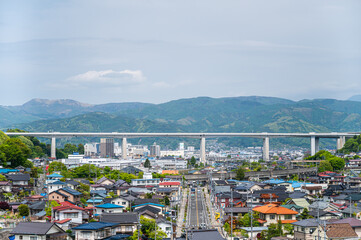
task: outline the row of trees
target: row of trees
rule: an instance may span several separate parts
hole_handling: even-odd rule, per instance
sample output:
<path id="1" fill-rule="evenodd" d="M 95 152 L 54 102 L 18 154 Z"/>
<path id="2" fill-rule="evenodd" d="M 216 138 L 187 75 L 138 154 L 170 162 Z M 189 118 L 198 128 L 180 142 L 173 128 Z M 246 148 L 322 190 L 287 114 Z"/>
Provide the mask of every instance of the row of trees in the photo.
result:
<path id="1" fill-rule="evenodd" d="M 305 159 L 310 160 L 324 160 L 320 162 L 318 170 L 319 172 L 330 171 L 340 171 L 344 169 L 345 165 L 345 161 L 344 159 L 333 155 L 329 152 L 325 150 L 321 150 L 314 155 L 307 158 Z"/>
<path id="2" fill-rule="evenodd" d="M 51 147 L 50 144 L 41 143 L 37 138 L 33 137 L 23 136 L 19 136 L 9 137 L 0 130 L 0 162 L 2 166 L 14 168 L 18 166 L 32 167 L 32 163 L 26 159 L 30 158 L 41 158 L 50 156 Z M 65 144 L 63 149 L 57 149 L 57 158 L 66 158 L 70 154 L 74 152 L 84 153 L 84 146 L 81 144 L 77 145 L 71 144 Z M 8 130 L 8 132 L 25 132 L 16 128 L 12 130 Z"/>
<path id="3" fill-rule="evenodd" d="M 59 162 L 53 162 L 49 164 L 48 171 L 49 173 L 53 173 L 55 171 L 59 171 L 61 175 L 67 178 L 87 178 L 89 179 L 98 178 L 98 179 L 104 176 L 108 178 L 116 181 L 121 179 L 129 183 L 132 181 L 130 180 L 140 177 L 139 175 L 125 173 L 118 170 L 112 170 L 110 167 L 100 168 L 90 164 L 85 164 L 81 166 L 70 169 L 67 169 L 63 163 Z M 142 173 L 141 176 L 142 178 Z"/>

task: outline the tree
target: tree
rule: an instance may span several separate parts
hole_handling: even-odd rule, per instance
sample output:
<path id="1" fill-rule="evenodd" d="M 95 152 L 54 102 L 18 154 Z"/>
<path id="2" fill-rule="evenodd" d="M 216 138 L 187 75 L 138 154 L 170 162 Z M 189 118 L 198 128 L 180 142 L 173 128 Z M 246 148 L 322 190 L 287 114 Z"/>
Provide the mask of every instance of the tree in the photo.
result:
<path id="1" fill-rule="evenodd" d="M 0 202 L 0 209 L 2 210 L 6 210 L 10 209 L 10 207 L 8 203 L 6 202 Z"/>
<path id="2" fill-rule="evenodd" d="M 244 180 L 245 176 L 245 172 L 243 168 L 241 167 L 239 167 L 236 171 L 236 180 Z"/>
<path id="3" fill-rule="evenodd" d="M 287 234 L 293 235 L 294 231 L 294 225 L 287 223 L 288 224 L 284 224 L 284 230 L 287 231 Z"/>
<path id="4" fill-rule="evenodd" d="M 19 204 L 18 211 L 21 217 L 22 216 L 29 216 L 29 207 L 25 204 L 21 204 L 20 206 Z"/>
<path id="5" fill-rule="evenodd" d="M 57 161 L 54 161 L 49 164 L 48 171 L 49 173 L 53 173 L 55 171 L 60 171 L 58 172 L 64 171 L 68 171 L 67 167 L 61 162 Z"/>
<path id="6" fill-rule="evenodd" d="M 190 163 L 193 167 L 196 163 L 196 160 L 194 156 L 193 155 L 190 161 Z"/>
<path id="7" fill-rule="evenodd" d="M 300 219 L 304 220 L 305 219 L 309 219 L 314 217 L 310 215 L 309 216 L 309 212 L 307 208 L 304 208 L 301 214 L 300 215 Z"/>
<path id="8" fill-rule="evenodd" d="M 47 216 L 51 216 L 52 212 L 52 208 L 58 206 L 60 206 L 60 204 L 53 200 L 51 202 L 50 200 L 49 206 L 45 208 L 46 214 Z"/>
<path id="9" fill-rule="evenodd" d="M 165 205 L 169 206 L 170 205 L 170 201 L 168 197 L 169 196 L 164 196 L 164 201 Z"/>
<path id="10" fill-rule="evenodd" d="M 342 170 L 344 168 L 345 164 L 345 163 L 344 159 L 337 157 L 335 157 L 329 160 L 329 161 L 332 166 L 334 170 Z"/>
<path id="11" fill-rule="evenodd" d="M 321 161 L 318 168 L 318 172 L 333 171 L 333 168 L 330 162 L 328 161 Z"/>
<path id="12" fill-rule="evenodd" d="M 9 181 L 7 179 L 4 175 L 0 174 L 0 181 Z"/>
<path id="13" fill-rule="evenodd" d="M 79 154 L 84 154 L 84 145 L 80 143 L 79 145 L 78 143 L 77 150 Z"/>
<path id="14" fill-rule="evenodd" d="M 240 226 L 245 227 L 250 227 L 251 225 L 251 218 L 249 213 L 247 213 L 243 216 L 240 216 L 238 220 Z M 252 226 L 256 226 L 256 227 L 260 225 L 260 223 L 256 220 L 259 219 L 259 213 L 257 212 L 253 212 L 252 217 L 253 217 L 253 221 Z"/>
<path id="15" fill-rule="evenodd" d="M 147 168 L 151 168 L 151 165 L 149 159 L 147 158 L 144 163 L 144 167 Z"/>
<path id="16" fill-rule="evenodd" d="M 148 219 L 142 216 L 140 218 L 140 222 L 141 226 L 139 234 L 140 236 L 144 236 L 145 237 L 141 239 L 152 239 L 159 240 L 163 239 L 167 237 L 166 233 L 159 229 L 159 228 L 156 224 L 155 220 L 151 219 Z M 133 234 L 133 236 L 129 239 L 136 240 L 138 239 L 138 230 L 136 230 Z M 155 237 L 156 234 L 156 239 Z"/>
<path id="17" fill-rule="evenodd" d="M 20 139 L 14 138 L 10 138 L 0 145 L 0 157 L 4 166 L 8 166 L 7 162 L 10 162 L 10 166 L 13 168 L 17 167 L 24 164 L 29 156 L 30 156 L 31 151 Z"/>

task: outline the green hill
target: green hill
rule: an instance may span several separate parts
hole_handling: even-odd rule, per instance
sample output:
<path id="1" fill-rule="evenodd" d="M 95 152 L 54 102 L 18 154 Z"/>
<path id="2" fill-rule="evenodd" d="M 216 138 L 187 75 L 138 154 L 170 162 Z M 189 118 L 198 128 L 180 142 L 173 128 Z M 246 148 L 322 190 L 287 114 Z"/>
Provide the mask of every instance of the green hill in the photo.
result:
<path id="1" fill-rule="evenodd" d="M 35 118 L 54 118 L 27 123 L 17 124 L 18 119 L 10 126 L 30 131 L 45 131 L 104 132 L 234 132 L 316 132 L 361 131 L 361 102 L 349 101 L 343 101 L 332 99 L 303 100 L 297 102 L 279 98 L 251 96 L 251 97 L 217 98 L 202 97 L 176 100 L 161 104 L 127 103 L 117 103 L 98 105 L 88 105 L 69 100 L 48 102 L 44 100 L 34 102 L 32 107 L 26 106 L 17 111 L 28 111 L 25 113 Z M 231 140 L 238 144 L 243 144 L 244 140 Z M 48 106 L 53 106 L 56 110 Z"/>

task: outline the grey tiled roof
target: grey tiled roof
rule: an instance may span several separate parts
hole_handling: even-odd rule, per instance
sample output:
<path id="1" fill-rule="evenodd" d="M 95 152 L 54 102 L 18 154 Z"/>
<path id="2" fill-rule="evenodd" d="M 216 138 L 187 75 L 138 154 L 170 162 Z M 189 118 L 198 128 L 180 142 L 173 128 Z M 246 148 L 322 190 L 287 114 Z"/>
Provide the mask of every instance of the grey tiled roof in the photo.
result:
<path id="1" fill-rule="evenodd" d="M 45 235 L 50 229 L 54 224 L 55 223 L 51 223 L 33 222 L 20 222 L 12 232 L 12 234 L 28 234 Z"/>
<path id="2" fill-rule="evenodd" d="M 102 222 L 108 222 L 124 224 L 128 224 L 137 223 L 138 221 L 138 214 L 136 213 L 103 213 L 100 217 Z"/>

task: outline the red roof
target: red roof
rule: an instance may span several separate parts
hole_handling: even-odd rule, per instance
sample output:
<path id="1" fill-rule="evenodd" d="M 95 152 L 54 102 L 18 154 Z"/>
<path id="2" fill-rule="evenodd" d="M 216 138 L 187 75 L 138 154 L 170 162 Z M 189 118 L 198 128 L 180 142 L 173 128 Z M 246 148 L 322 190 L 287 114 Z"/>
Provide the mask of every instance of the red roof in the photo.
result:
<path id="1" fill-rule="evenodd" d="M 60 206 L 53 207 L 53 210 L 61 211 L 70 209 L 85 210 L 84 208 L 77 206 L 68 202 L 62 202 Z"/>
<path id="2" fill-rule="evenodd" d="M 164 186 L 165 185 L 166 186 L 170 185 L 175 186 L 179 186 L 180 184 L 180 182 L 162 182 L 160 183 L 159 184 L 159 185 Z"/>
<path id="3" fill-rule="evenodd" d="M 66 219 L 53 221 L 56 223 L 62 224 L 67 222 L 72 220 L 68 218 Z"/>

